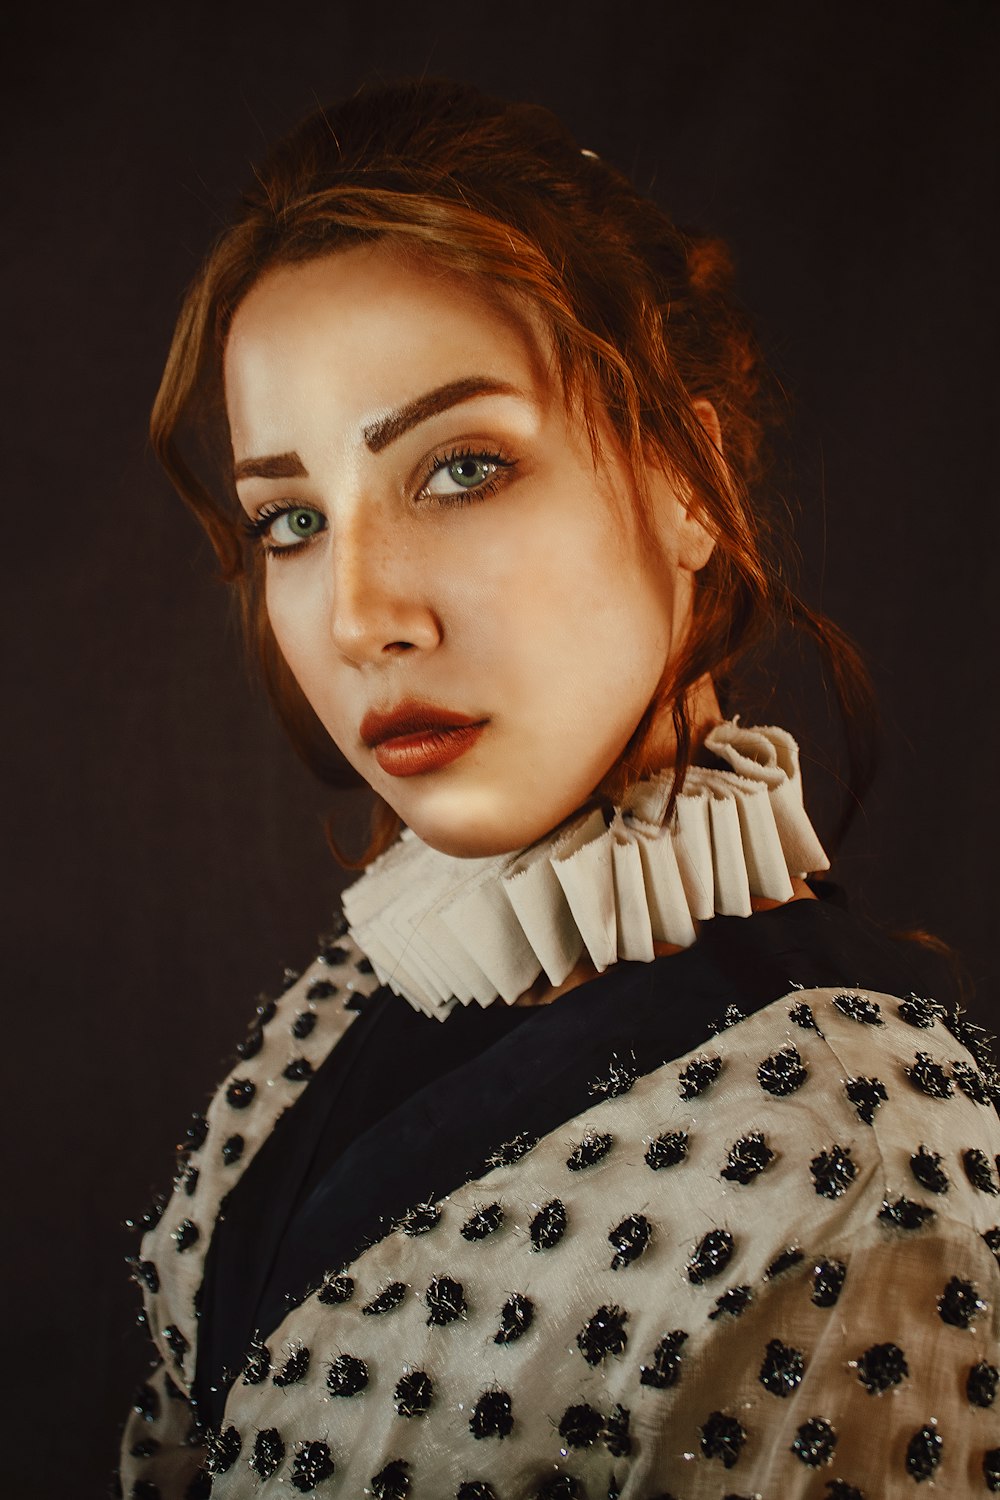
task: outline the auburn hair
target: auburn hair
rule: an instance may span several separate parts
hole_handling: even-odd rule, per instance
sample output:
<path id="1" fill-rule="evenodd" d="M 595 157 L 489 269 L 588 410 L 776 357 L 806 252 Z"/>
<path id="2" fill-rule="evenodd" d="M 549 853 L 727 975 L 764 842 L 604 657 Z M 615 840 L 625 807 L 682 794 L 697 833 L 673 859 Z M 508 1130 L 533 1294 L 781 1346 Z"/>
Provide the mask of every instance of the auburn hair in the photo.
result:
<path id="1" fill-rule="evenodd" d="M 362 783 L 321 726 L 279 653 L 264 610 L 261 551 L 248 545 L 236 500 L 222 383 L 222 359 L 230 322 L 244 297 L 267 271 L 380 239 L 410 249 L 511 299 L 526 299 L 548 328 L 566 401 L 579 403 L 598 457 L 598 412 L 611 423 L 634 479 L 638 518 L 652 536 L 642 476 L 651 459 L 669 472 L 716 540 L 711 558 L 697 578 L 691 626 L 680 654 L 668 663 L 644 716 L 597 796 L 618 796 L 647 770 L 642 749 L 655 717 L 669 710 L 676 738 L 675 796 L 694 752 L 687 706 L 690 691 L 706 672 L 725 683 L 740 657 L 782 622 L 807 632 L 826 660 L 844 723 L 848 754 L 848 798 L 838 838 L 866 788 L 873 768 L 871 683 L 855 648 L 837 626 L 802 603 L 786 580 L 761 495 L 765 376 L 749 324 L 733 299 L 731 258 L 721 241 L 680 228 L 613 167 L 580 146 L 552 113 L 538 106 L 494 100 L 465 85 L 423 80 L 365 87 L 347 101 L 313 112 L 259 165 L 230 225 L 220 234 L 184 299 L 150 423 L 154 451 L 211 540 L 224 578 L 239 590 L 245 627 L 274 704 L 299 753 L 322 781 L 341 787 Z M 359 864 L 375 856 L 395 838 L 399 822 L 384 802 L 377 807 L 371 844 Z M 717 412 L 723 441 L 719 451 L 697 412 L 706 399 Z"/>

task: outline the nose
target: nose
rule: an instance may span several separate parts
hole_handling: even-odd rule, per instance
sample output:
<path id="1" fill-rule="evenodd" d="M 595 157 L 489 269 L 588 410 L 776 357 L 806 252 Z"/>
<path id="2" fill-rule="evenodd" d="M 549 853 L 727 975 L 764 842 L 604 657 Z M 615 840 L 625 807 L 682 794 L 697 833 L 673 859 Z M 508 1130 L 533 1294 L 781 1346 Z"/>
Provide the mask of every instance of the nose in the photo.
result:
<path id="1" fill-rule="evenodd" d="M 344 658 L 358 666 L 373 664 L 408 651 L 432 651 L 442 640 L 442 626 L 429 598 L 433 582 L 432 570 L 409 539 L 361 509 L 338 526 L 333 541 L 329 604 L 330 631 L 336 648 Z"/>

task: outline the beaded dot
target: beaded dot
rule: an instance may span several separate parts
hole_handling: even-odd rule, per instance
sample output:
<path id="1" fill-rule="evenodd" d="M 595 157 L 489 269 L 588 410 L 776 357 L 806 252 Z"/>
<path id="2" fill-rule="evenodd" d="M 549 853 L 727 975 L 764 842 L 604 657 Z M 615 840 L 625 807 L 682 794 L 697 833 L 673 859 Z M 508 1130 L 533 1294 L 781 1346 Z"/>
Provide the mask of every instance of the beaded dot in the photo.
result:
<path id="1" fill-rule="evenodd" d="M 966 1392 L 969 1403 L 982 1408 L 989 1408 L 994 1404 L 1000 1379 L 1000 1372 L 997 1367 L 984 1361 L 972 1366 L 968 1374 L 966 1385 Z"/>
<path id="2" fill-rule="evenodd" d="M 930 1207 L 901 1196 L 893 1203 L 884 1201 L 879 1211 L 878 1219 L 885 1224 L 911 1232 L 920 1229 L 935 1218 L 935 1211 Z"/>
<path id="3" fill-rule="evenodd" d="M 979 1298 L 978 1291 L 974 1284 L 961 1278 L 951 1277 L 937 1303 L 939 1315 L 942 1321 L 949 1325 L 964 1329 L 969 1327 L 976 1313 L 985 1310 L 985 1303 Z"/>
<path id="4" fill-rule="evenodd" d="M 649 1245 L 652 1233 L 652 1225 L 642 1214 L 635 1214 L 628 1217 L 609 1232 L 608 1239 L 615 1251 L 611 1264 L 611 1270 L 618 1270 L 631 1264 L 643 1254 Z"/>
<path id="5" fill-rule="evenodd" d="M 273 1375 L 273 1384 L 278 1387 L 286 1387 L 301 1381 L 308 1372 L 310 1364 L 310 1350 L 304 1346 L 292 1352 L 280 1371 Z"/>
<path id="6" fill-rule="evenodd" d="M 790 1246 L 781 1252 L 768 1266 L 764 1272 L 764 1279 L 768 1281 L 772 1280 L 798 1265 L 804 1260 L 804 1253 L 798 1246 Z"/>
<path id="7" fill-rule="evenodd" d="M 502 1166 L 515 1164 L 537 1144 L 538 1137 L 528 1132 L 523 1132 L 496 1147 L 485 1159 L 484 1170 L 490 1170 Z"/>
<path id="8" fill-rule="evenodd" d="M 585 1500 L 585 1493 L 578 1482 L 573 1476 L 563 1473 L 555 1473 L 544 1481 L 540 1487 L 536 1490 L 532 1500 Z"/>
<path id="9" fill-rule="evenodd" d="M 596 1366 L 609 1356 L 623 1354 L 627 1346 L 628 1338 L 625 1328 L 629 1313 L 616 1305 L 602 1305 L 591 1317 L 577 1336 L 577 1344 L 586 1361 L 590 1364 Z"/>
<path id="10" fill-rule="evenodd" d="M 678 1329 L 664 1335 L 656 1345 L 649 1364 L 640 1365 L 640 1384 L 656 1389 L 666 1389 L 676 1384 L 681 1374 L 681 1350 L 688 1337 L 686 1332 Z"/>
<path id="11" fill-rule="evenodd" d="M 227 1087 L 225 1096 L 228 1104 L 233 1108 L 242 1110 L 249 1106 L 256 1094 L 256 1085 L 249 1079 L 244 1078 L 232 1080 Z"/>
<path id="12" fill-rule="evenodd" d="M 513 1429 L 514 1423 L 511 1396 L 504 1390 L 494 1388 L 482 1393 L 476 1403 L 469 1421 L 469 1427 L 473 1437 L 481 1440 L 493 1437 L 500 1439 L 507 1437 Z"/>
<path id="13" fill-rule="evenodd" d="M 932 1059 L 929 1054 L 923 1051 L 917 1051 L 914 1063 L 904 1070 L 915 1087 L 927 1096 L 942 1099 L 952 1097 L 954 1092 L 951 1080 L 943 1067 Z"/>
<path id="14" fill-rule="evenodd" d="M 713 1056 L 696 1058 L 681 1071 L 678 1082 L 678 1091 L 681 1100 L 690 1100 L 704 1093 L 718 1078 L 723 1066 L 721 1057 Z"/>
<path id="15" fill-rule="evenodd" d="M 942 1194 L 948 1191 L 949 1181 L 947 1174 L 941 1166 L 941 1154 L 929 1151 L 922 1143 L 917 1152 L 910 1156 L 910 1167 L 914 1177 L 919 1184 L 928 1190 L 937 1194 Z"/>
<path id="16" fill-rule="evenodd" d="M 415 1205 L 406 1211 L 397 1221 L 397 1227 L 409 1236 L 414 1237 L 427 1233 L 437 1225 L 441 1217 L 442 1209 L 437 1203 L 426 1202 Z"/>
<path id="17" fill-rule="evenodd" d="M 912 995 L 900 1002 L 897 1008 L 900 1016 L 906 1023 L 919 1029 L 931 1029 L 937 1020 L 944 1019 L 946 1013 L 944 1007 L 935 1001 Z"/>
<path id="18" fill-rule="evenodd" d="M 212 1485 L 212 1477 L 205 1467 L 198 1469 L 189 1481 L 184 1492 L 184 1500 L 210 1500 Z"/>
<path id="19" fill-rule="evenodd" d="M 857 1174 L 857 1168 L 851 1156 L 851 1148 L 833 1144 L 829 1151 L 822 1151 L 809 1163 L 816 1193 L 830 1199 L 837 1199 L 847 1191 Z"/>
<path id="20" fill-rule="evenodd" d="M 856 1361 L 858 1379 L 870 1394 L 877 1395 L 901 1383 L 910 1373 L 905 1354 L 895 1343 L 889 1342 L 872 1345 Z"/>
<path id="21" fill-rule="evenodd" d="M 789 1009 L 788 1014 L 793 1023 L 804 1030 L 811 1030 L 821 1037 L 824 1036 L 816 1022 L 814 1014 L 810 1006 L 801 1001 Z"/>
<path id="22" fill-rule="evenodd" d="M 708 1030 L 713 1035 L 718 1035 L 746 1019 L 745 1013 L 736 1005 L 731 1003 L 727 1005 L 721 1017 L 708 1022 Z"/>
<path id="23" fill-rule="evenodd" d="M 321 947 L 318 956 L 323 963 L 331 967 L 344 965 L 350 958 L 350 951 L 342 946 L 337 945 L 334 941 L 325 941 Z M 336 936 L 343 936 L 342 932 Z"/>
<path id="24" fill-rule="evenodd" d="M 242 1449 L 242 1438 L 237 1429 L 231 1425 L 222 1430 L 208 1434 L 206 1466 L 212 1475 L 228 1472 L 236 1462 Z"/>
<path id="25" fill-rule="evenodd" d="M 873 1026 L 880 1026 L 884 1024 L 880 1006 L 866 997 L 848 994 L 842 994 L 835 997 L 832 1002 L 834 1006 L 842 1014 L 858 1023 Z"/>
<path id="26" fill-rule="evenodd" d="M 309 1036 L 316 1026 L 317 1020 L 316 1014 L 311 1011 L 303 1011 L 298 1014 L 291 1028 L 291 1033 L 296 1039 L 301 1040 Z"/>
<path id="27" fill-rule="evenodd" d="M 982 1238 L 994 1255 L 1000 1265 L 1000 1226 L 995 1226 L 990 1229 L 982 1233 Z"/>
<path id="28" fill-rule="evenodd" d="M 688 1153 L 688 1136 L 686 1132 L 670 1132 L 661 1135 L 652 1140 L 645 1151 L 644 1160 L 653 1171 L 675 1166 L 686 1159 Z"/>
<path id="29" fill-rule="evenodd" d="M 134 1482 L 130 1494 L 130 1500 L 163 1500 L 160 1489 L 154 1482 L 143 1479 L 139 1479 Z"/>
<path id="30" fill-rule="evenodd" d="M 144 1382 L 138 1386 L 133 1397 L 132 1410 L 146 1422 L 151 1423 L 158 1419 L 160 1412 L 160 1398 L 155 1388 Z"/>
<path id="31" fill-rule="evenodd" d="M 337 986 L 327 980 L 323 979 L 314 981 L 310 984 L 306 992 L 306 999 L 310 1001 L 322 1001 L 333 997 L 338 993 Z"/>
<path id="32" fill-rule="evenodd" d="M 350 1301 L 354 1294 L 355 1286 L 354 1279 L 343 1273 L 327 1274 L 317 1293 L 318 1302 L 328 1306 L 339 1305 Z"/>
<path id="33" fill-rule="evenodd" d="M 150 1293 L 155 1294 L 159 1291 L 160 1285 L 159 1274 L 155 1263 L 150 1260 L 140 1259 L 135 1264 L 135 1279 L 144 1284 Z"/>
<path id="34" fill-rule="evenodd" d="M 146 1460 L 153 1457 L 160 1451 L 161 1444 L 156 1438 L 148 1438 L 137 1442 L 130 1447 L 130 1456 Z"/>
<path id="35" fill-rule="evenodd" d="M 817 1307 L 828 1308 L 834 1306 L 839 1300 L 848 1269 L 844 1263 L 834 1259 L 822 1259 L 816 1264 L 813 1275 L 813 1289 L 811 1300 Z"/>
<path id="36" fill-rule="evenodd" d="M 753 1132 L 739 1139 L 729 1150 L 726 1165 L 719 1175 L 724 1179 L 743 1185 L 751 1183 L 763 1172 L 774 1159 L 775 1154 L 768 1146 L 762 1132 Z"/>
<path id="37" fill-rule="evenodd" d="M 534 1317 L 534 1305 L 530 1298 L 520 1293 L 514 1293 L 505 1301 L 500 1314 L 500 1324 L 493 1341 L 501 1345 L 516 1342 L 530 1327 Z"/>
<path id="38" fill-rule="evenodd" d="M 839 1479 L 827 1481 L 825 1488 L 827 1492 L 827 1500 L 865 1500 L 863 1493 L 853 1485 Z"/>
<path id="39" fill-rule="evenodd" d="M 603 1426 L 603 1418 L 596 1409 L 585 1402 L 569 1406 L 560 1419 L 558 1430 L 560 1435 L 568 1447 L 581 1448 L 592 1446 L 600 1434 Z"/>
<path id="40" fill-rule="evenodd" d="M 447 1276 L 438 1276 L 432 1280 L 425 1293 L 425 1300 L 429 1314 L 427 1320 L 428 1326 L 444 1326 L 464 1316 L 468 1310 L 463 1287 L 461 1283 Z"/>
<path id="41" fill-rule="evenodd" d="M 786 1096 L 797 1090 L 806 1082 L 808 1070 L 797 1048 L 792 1045 L 788 1045 L 766 1058 L 757 1069 L 758 1082 L 763 1090 L 777 1097 Z"/>
<path id="42" fill-rule="evenodd" d="M 245 1147 L 244 1137 L 237 1133 L 228 1137 L 222 1146 L 221 1153 L 223 1164 L 227 1166 L 235 1164 L 242 1158 Z"/>
<path id="43" fill-rule="evenodd" d="M 962 1152 L 962 1162 L 965 1173 L 971 1184 L 981 1192 L 990 1195 L 997 1195 L 1000 1190 L 989 1157 L 980 1148 L 969 1148 Z"/>
<path id="44" fill-rule="evenodd" d="M 370 1301 L 362 1307 L 362 1314 L 368 1316 L 380 1316 L 395 1309 L 405 1297 L 407 1289 L 405 1284 L 399 1281 L 390 1283 Z"/>
<path id="45" fill-rule="evenodd" d="M 315 1489 L 321 1482 L 333 1475 L 335 1468 L 329 1447 L 326 1442 L 319 1440 L 302 1443 L 294 1457 L 290 1479 L 292 1486 L 301 1493 L 308 1493 Z"/>
<path id="46" fill-rule="evenodd" d="M 605 1420 L 601 1436 L 607 1450 L 614 1457 L 625 1457 L 631 1450 L 631 1439 L 629 1433 L 630 1411 L 617 1402 L 611 1413 Z"/>
<path id="47" fill-rule="evenodd" d="M 974 1102 L 983 1106 L 988 1106 L 991 1101 L 983 1079 L 979 1072 L 972 1066 L 963 1060 L 957 1060 L 952 1063 L 952 1077 L 962 1091 Z"/>
<path id="48" fill-rule="evenodd" d="M 284 1458 L 285 1452 L 285 1445 L 277 1429 L 272 1427 L 258 1432 L 248 1466 L 260 1477 L 266 1479 L 277 1470 Z"/>
<path id="49" fill-rule="evenodd" d="M 772 1395 L 783 1398 L 792 1394 L 802 1381 L 805 1367 L 805 1359 L 801 1351 L 785 1344 L 779 1339 L 773 1339 L 768 1342 L 758 1376 L 759 1383 Z"/>
<path id="50" fill-rule="evenodd" d="M 581 1171 L 595 1164 L 607 1155 L 613 1144 L 613 1136 L 609 1133 L 588 1132 L 574 1149 L 566 1161 L 567 1169 L 574 1171 Z"/>
<path id="51" fill-rule="evenodd" d="M 638 1077 L 634 1055 L 624 1059 L 614 1052 L 610 1060 L 607 1073 L 594 1078 L 587 1083 L 587 1090 L 591 1097 L 597 1099 L 611 1099 L 628 1093 L 633 1087 Z"/>
<path id="52" fill-rule="evenodd" d="M 177 1252 L 184 1252 L 196 1243 L 200 1237 L 200 1233 L 196 1225 L 189 1219 L 183 1219 L 170 1235 L 175 1241 Z"/>
<path id="53" fill-rule="evenodd" d="M 269 1348 L 256 1336 L 252 1339 L 248 1349 L 243 1369 L 242 1377 L 244 1385 L 255 1385 L 263 1383 L 269 1376 L 271 1369 L 271 1356 Z"/>
<path id="54" fill-rule="evenodd" d="M 389 1461 L 370 1481 L 372 1491 L 377 1500 L 405 1500 L 410 1491 L 409 1465 L 402 1459 Z"/>
<path id="55" fill-rule="evenodd" d="M 312 1076 L 314 1071 L 311 1063 L 307 1059 L 299 1057 L 292 1060 L 282 1071 L 282 1076 L 290 1082 L 303 1083 L 309 1080 Z"/>
<path id="56" fill-rule="evenodd" d="M 837 1440 L 836 1432 L 828 1421 L 820 1417 L 813 1417 L 799 1427 L 790 1449 L 807 1467 L 818 1468 L 831 1462 Z"/>
<path id="57" fill-rule="evenodd" d="M 369 1375 L 368 1368 L 364 1360 L 348 1354 L 342 1354 L 331 1363 L 327 1375 L 327 1387 L 332 1395 L 342 1397 L 353 1397 L 365 1389 L 369 1383 Z"/>
<path id="58" fill-rule="evenodd" d="M 200 1176 L 199 1169 L 193 1165 L 189 1165 L 184 1172 L 182 1180 L 185 1194 L 190 1197 L 193 1196 L 196 1190 Z"/>
<path id="59" fill-rule="evenodd" d="M 920 1428 L 911 1438 L 907 1448 L 905 1463 L 907 1471 L 915 1481 L 919 1483 L 931 1478 L 941 1462 L 944 1442 L 936 1430 L 936 1424 L 932 1421 Z"/>
<path id="60" fill-rule="evenodd" d="M 263 1033 L 259 1026 L 255 1025 L 246 1036 L 237 1043 L 236 1050 L 239 1057 L 245 1061 L 249 1060 L 259 1054 L 262 1049 L 264 1040 Z"/>
<path id="61" fill-rule="evenodd" d="M 174 1357 L 177 1364 L 181 1364 L 189 1348 L 188 1340 L 179 1328 L 172 1323 L 163 1329 L 163 1337 Z"/>
<path id="62" fill-rule="evenodd" d="M 747 1436 L 746 1431 L 735 1417 L 720 1411 L 713 1411 L 700 1429 L 700 1445 L 705 1457 L 719 1459 L 727 1470 L 736 1464 Z"/>
<path id="63" fill-rule="evenodd" d="M 456 1492 L 456 1500 L 498 1500 L 496 1492 L 492 1486 L 486 1481 L 464 1481 Z"/>
<path id="64" fill-rule="evenodd" d="M 856 1078 L 849 1078 L 845 1083 L 845 1091 L 849 1100 L 854 1106 L 859 1119 L 869 1125 L 873 1124 L 876 1112 L 883 1102 L 888 1101 L 888 1091 L 879 1078 L 860 1076 Z"/>
<path id="65" fill-rule="evenodd" d="M 417 1370 L 405 1375 L 397 1382 L 394 1393 L 394 1402 L 397 1413 L 401 1416 L 408 1418 L 421 1416 L 427 1412 L 433 1400 L 433 1382 L 426 1372 Z"/>
<path id="66" fill-rule="evenodd" d="M 532 1220 L 529 1230 L 533 1250 L 539 1251 L 553 1248 L 562 1238 L 565 1233 L 568 1221 L 565 1206 L 559 1199 L 554 1199 L 542 1207 Z"/>
<path id="67" fill-rule="evenodd" d="M 201 1111 L 197 1111 L 192 1114 L 190 1121 L 185 1130 L 184 1149 L 196 1151 L 204 1144 L 208 1133 L 208 1124 L 206 1116 Z"/>
<path id="68" fill-rule="evenodd" d="M 738 1285 L 729 1289 L 717 1299 L 713 1309 L 708 1315 L 710 1320 L 715 1321 L 724 1316 L 738 1317 L 743 1313 L 752 1300 L 751 1288 L 746 1285 Z"/>
<path id="69" fill-rule="evenodd" d="M 504 1211 L 500 1203 L 496 1202 L 475 1211 L 460 1228 L 460 1235 L 469 1242 L 474 1242 L 485 1238 L 499 1229 L 504 1221 Z"/>
<path id="70" fill-rule="evenodd" d="M 716 1229 L 707 1233 L 696 1248 L 686 1266 L 689 1281 L 695 1285 L 700 1285 L 723 1272 L 730 1261 L 734 1252 L 734 1240 L 728 1230 Z"/>
<path id="71" fill-rule="evenodd" d="M 986 1488 L 989 1493 L 1000 1493 L 1000 1447 L 985 1452 L 983 1460 L 983 1471 Z"/>

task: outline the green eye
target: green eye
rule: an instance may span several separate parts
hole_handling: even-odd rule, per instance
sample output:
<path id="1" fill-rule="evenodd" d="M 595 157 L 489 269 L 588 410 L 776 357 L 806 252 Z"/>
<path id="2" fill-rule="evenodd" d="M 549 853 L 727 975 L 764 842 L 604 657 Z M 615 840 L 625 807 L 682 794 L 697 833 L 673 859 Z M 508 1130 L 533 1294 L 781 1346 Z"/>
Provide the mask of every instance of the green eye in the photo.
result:
<path id="1" fill-rule="evenodd" d="M 300 506 L 291 508 L 282 512 L 270 521 L 267 536 L 269 544 L 276 550 L 292 547 L 297 543 L 309 540 L 327 527 L 325 517 L 313 508 Z"/>
<path id="2" fill-rule="evenodd" d="M 495 463 L 488 462 L 485 458 L 469 456 L 455 459 L 448 464 L 447 471 L 449 478 L 456 484 L 464 488 L 472 488 L 483 484 L 492 474 L 496 467 Z"/>

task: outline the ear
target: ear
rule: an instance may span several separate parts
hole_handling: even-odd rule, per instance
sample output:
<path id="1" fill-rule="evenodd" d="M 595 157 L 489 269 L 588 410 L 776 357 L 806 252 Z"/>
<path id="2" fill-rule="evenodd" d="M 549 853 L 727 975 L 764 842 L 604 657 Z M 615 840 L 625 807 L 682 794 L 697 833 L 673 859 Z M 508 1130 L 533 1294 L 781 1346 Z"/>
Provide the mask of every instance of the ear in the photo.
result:
<path id="1" fill-rule="evenodd" d="M 691 505 L 690 496 L 679 505 L 680 512 L 677 522 L 677 558 L 679 565 L 694 574 L 701 570 L 708 562 L 715 547 L 715 537 L 708 528 L 701 508 Z M 694 410 L 718 454 L 722 456 L 722 442 L 721 427 L 715 407 L 706 398 L 699 398 L 692 403 Z"/>

